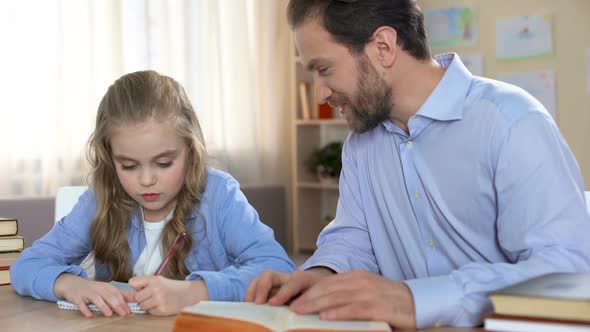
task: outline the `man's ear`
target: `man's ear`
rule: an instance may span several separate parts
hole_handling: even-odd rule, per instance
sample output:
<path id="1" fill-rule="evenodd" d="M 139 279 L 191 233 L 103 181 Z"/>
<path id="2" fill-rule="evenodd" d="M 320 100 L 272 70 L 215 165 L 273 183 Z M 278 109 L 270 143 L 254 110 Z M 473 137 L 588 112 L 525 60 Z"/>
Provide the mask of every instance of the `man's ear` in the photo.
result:
<path id="1" fill-rule="evenodd" d="M 377 63 L 386 68 L 393 66 L 398 51 L 397 38 L 397 31 L 391 27 L 383 26 L 376 29 L 374 32 L 370 43 L 373 60 Z"/>

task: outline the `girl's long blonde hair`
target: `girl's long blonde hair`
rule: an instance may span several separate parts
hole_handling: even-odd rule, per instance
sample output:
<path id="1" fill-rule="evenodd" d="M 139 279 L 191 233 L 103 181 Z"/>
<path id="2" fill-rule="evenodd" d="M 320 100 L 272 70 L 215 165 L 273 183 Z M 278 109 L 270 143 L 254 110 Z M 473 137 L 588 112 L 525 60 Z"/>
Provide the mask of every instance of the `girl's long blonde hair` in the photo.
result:
<path id="1" fill-rule="evenodd" d="M 125 124 L 136 124 L 152 118 L 164 120 L 172 119 L 179 136 L 185 140 L 188 149 L 185 181 L 177 197 L 177 203 L 172 219 L 166 225 L 162 234 L 162 250 L 166 253 L 179 232 L 187 232 L 187 237 L 183 246 L 162 274 L 173 279 L 183 279 L 189 272 L 183 263 L 192 246 L 191 232 L 187 228 L 186 223 L 196 205 L 200 202 L 206 183 L 207 155 L 203 136 L 197 116 L 182 86 L 171 78 L 152 71 L 139 71 L 122 76 L 111 85 L 100 103 L 96 119 L 96 126 L 87 144 L 87 157 L 91 167 L 90 180 L 93 193 L 97 203 L 97 210 L 91 228 L 92 247 L 97 261 L 107 266 L 111 280 L 126 281 L 131 277 L 132 269 L 129 259 L 130 252 L 127 235 L 132 215 L 138 212 L 138 205 L 123 189 L 118 179 L 113 161 L 109 137 L 115 127 Z"/>

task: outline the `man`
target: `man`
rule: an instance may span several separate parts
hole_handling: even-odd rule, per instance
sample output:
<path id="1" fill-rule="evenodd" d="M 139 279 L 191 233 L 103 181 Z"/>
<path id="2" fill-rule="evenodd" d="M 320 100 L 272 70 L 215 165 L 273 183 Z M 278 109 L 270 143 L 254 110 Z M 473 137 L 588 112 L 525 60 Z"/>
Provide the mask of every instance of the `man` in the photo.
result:
<path id="1" fill-rule="evenodd" d="M 290 307 L 298 313 L 319 313 L 323 319 L 362 319 L 383 320 L 398 328 L 420 328 L 443 325 L 468 326 L 480 324 L 482 315 L 493 311 L 487 295 L 492 291 L 538 275 L 558 271 L 577 272 L 588 271 L 590 266 L 590 218 L 586 213 L 581 174 L 575 159 L 551 117 L 540 103 L 521 89 L 497 81 L 472 76 L 455 53 L 432 58 L 427 45 L 422 14 L 414 0 L 290 0 L 288 17 L 295 34 L 295 42 L 304 63 L 313 73 L 319 100 L 340 108 L 352 131 L 343 148 L 339 203 L 335 219 L 320 235 L 314 255 L 294 274 L 284 274 L 268 271 L 252 282 L 247 291 L 246 300 L 277 305 L 293 300 Z"/>

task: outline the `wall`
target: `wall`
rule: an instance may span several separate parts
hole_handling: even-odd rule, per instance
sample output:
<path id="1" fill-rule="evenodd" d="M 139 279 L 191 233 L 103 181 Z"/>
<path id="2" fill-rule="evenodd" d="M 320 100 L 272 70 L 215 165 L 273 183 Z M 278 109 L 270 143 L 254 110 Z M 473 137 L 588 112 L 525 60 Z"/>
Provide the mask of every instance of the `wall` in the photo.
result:
<path id="1" fill-rule="evenodd" d="M 557 123 L 579 162 L 585 180 L 586 188 L 590 188 L 590 99 L 586 79 L 586 49 L 590 47 L 590 0 L 467 0 L 417 0 L 424 11 L 437 8 L 468 5 L 474 9 L 478 38 L 474 46 L 451 49 L 460 54 L 481 53 L 484 57 L 484 76 L 494 78 L 500 73 L 523 72 L 541 70 L 553 70 L 555 74 L 557 107 Z M 523 15 L 550 15 L 553 35 L 553 56 L 517 61 L 497 61 L 495 57 L 495 35 L 496 19 L 500 18 Z M 451 50 L 447 49 L 434 49 L 434 54 Z"/>

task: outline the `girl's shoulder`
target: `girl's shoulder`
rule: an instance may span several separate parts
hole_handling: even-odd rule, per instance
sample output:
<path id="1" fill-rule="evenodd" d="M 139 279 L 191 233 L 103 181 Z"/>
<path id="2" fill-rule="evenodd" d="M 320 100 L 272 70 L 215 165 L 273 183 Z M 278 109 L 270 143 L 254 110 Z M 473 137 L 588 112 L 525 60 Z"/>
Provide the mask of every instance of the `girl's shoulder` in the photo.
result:
<path id="1" fill-rule="evenodd" d="M 235 180 L 232 175 L 222 170 L 212 167 L 207 167 L 207 178 L 209 182 L 209 180 L 218 181 L 222 181 Z"/>
<path id="2" fill-rule="evenodd" d="M 218 169 L 212 167 L 208 167 L 207 172 L 207 181 L 205 189 L 205 194 L 212 194 L 224 189 L 226 190 L 239 189 L 239 184 L 235 178 L 228 173 Z"/>
<path id="3" fill-rule="evenodd" d="M 201 207 L 204 204 L 213 205 L 224 204 L 230 201 L 237 200 L 235 199 L 241 200 L 243 195 L 240 189 L 240 186 L 237 180 L 231 175 L 224 171 L 211 167 L 207 168 L 207 176 L 205 189 L 201 201 Z"/>
<path id="4" fill-rule="evenodd" d="M 234 202 L 244 199 L 240 189 L 239 184 L 235 178 L 229 174 L 221 170 L 210 167 L 207 170 L 207 174 L 205 190 L 198 205 L 198 210 L 202 213 L 206 214 L 209 212 L 215 211 Z"/>

